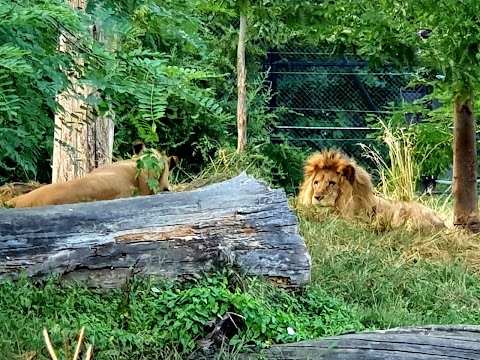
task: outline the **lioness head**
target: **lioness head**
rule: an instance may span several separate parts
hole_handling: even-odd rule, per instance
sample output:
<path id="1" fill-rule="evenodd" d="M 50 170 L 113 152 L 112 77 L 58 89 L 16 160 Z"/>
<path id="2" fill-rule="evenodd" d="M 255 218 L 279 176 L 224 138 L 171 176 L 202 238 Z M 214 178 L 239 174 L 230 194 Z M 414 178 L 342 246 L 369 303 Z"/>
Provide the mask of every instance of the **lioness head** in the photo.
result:
<path id="1" fill-rule="evenodd" d="M 162 191 L 169 191 L 169 174 L 178 162 L 178 156 L 167 156 L 155 149 L 146 148 L 143 142 L 136 141 L 133 145 L 134 159 L 137 159 L 137 167 L 139 172 L 138 176 L 140 180 L 139 188 L 141 193 L 146 192 L 154 193 Z M 153 163 L 146 160 L 149 157 L 153 158 L 155 162 Z M 150 191 L 145 190 L 148 187 Z"/>

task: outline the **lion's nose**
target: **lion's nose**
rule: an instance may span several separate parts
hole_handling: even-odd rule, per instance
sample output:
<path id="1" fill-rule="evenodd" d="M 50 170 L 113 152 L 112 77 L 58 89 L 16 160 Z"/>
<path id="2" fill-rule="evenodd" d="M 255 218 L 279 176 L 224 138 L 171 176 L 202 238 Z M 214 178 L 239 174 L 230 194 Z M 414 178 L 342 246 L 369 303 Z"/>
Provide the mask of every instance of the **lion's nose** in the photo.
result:
<path id="1" fill-rule="evenodd" d="M 324 197 L 323 195 L 319 196 L 315 196 L 315 198 L 317 201 L 321 201 Z"/>

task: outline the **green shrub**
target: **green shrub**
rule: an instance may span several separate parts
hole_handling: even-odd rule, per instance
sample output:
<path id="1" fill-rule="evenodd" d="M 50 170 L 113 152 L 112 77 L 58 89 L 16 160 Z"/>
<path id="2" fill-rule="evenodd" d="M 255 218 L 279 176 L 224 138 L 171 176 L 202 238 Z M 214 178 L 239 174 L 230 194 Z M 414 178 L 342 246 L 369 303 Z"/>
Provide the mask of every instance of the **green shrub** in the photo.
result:
<path id="1" fill-rule="evenodd" d="M 238 278 L 224 271 L 213 276 L 207 276 L 189 283 L 167 281 L 163 283 L 151 283 L 135 281 L 127 292 L 89 290 L 77 285 L 58 284 L 53 279 L 36 286 L 25 280 L 17 282 L 3 282 L 0 286 L 0 354 L 7 356 L 17 355 L 22 352 L 44 349 L 41 333 L 43 326 L 48 329 L 56 349 L 62 349 L 64 337 L 73 338 L 82 325 L 86 327 L 87 343 L 93 343 L 97 359 L 149 359 L 163 356 L 166 348 L 174 348 L 180 353 L 191 353 L 196 347 L 195 341 L 205 336 L 205 326 L 207 322 L 223 316 L 228 312 L 238 314 L 244 321 L 239 333 L 232 339 L 232 344 L 242 340 L 255 346 L 267 343 L 288 342 L 334 334 L 342 331 L 361 328 L 344 306 L 317 289 L 307 288 L 301 297 L 294 295 L 253 278 Z M 286 333 L 289 326 L 296 332 L 293 336 Z"/>
<path id="2" fill-rule="evenodd" d="M 73 59 L 67 54 L 58 52 L 58 24 L 62 24 L 62 28 L 79 36 L 83 35 L 83 19 L 63 1 L 55 0 L 44 2 L 25 0 L 13 1 L 0 1 L 0 45 L 0 183 L 30 179 L 46 181 L 52 176 L 49 164 L 53 147 L 53 132 L 54 126 L 53 115 L 58 108 L 55 97 L 58 92 L 65 90 L 68 86 L 67 76 L 57 69 L 74 67 Z"/>

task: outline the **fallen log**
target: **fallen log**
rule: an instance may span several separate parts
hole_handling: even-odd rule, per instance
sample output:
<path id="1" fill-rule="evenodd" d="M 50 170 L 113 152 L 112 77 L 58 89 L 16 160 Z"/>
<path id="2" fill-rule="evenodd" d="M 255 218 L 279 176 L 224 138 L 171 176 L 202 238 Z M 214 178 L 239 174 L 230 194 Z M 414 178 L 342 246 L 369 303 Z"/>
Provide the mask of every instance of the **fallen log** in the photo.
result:
<path id="1" fill-rule="evenodd" d="M 431 326 L 400 328 L 379 331 L 352 333 L 310 341 L 272 346 L 261 354 L 242 355 L 241 359 L 249 360 L 258 359 L 266 359 L 301 360 L 314 359 L 337 360 L 411 360 L 480 359 L 480 326 L 453 326 L 447 325 L 445 326 Z"/>
<path id="2" fill-rule="evenodd" d="M 244 173 L 235 178 L 191 191 L 76 204 L 19 209 L 0 209 L 0 278 L 16 278 L 23 272 L 34 278 L 55 274 L 61 274 L 68 278 L 86 281 L 88 286 L 119 287 L 133 271 L 137 276 L 165 276 L 196 275 L 227 264 L 236 264 L 248 274 L 270 277 L 292 286 L 302 286 L 310 280 L 311 260 L 304 241 L 299 234 L 295 216 L 289 207 L 284 189 L 272 189 Z"/>

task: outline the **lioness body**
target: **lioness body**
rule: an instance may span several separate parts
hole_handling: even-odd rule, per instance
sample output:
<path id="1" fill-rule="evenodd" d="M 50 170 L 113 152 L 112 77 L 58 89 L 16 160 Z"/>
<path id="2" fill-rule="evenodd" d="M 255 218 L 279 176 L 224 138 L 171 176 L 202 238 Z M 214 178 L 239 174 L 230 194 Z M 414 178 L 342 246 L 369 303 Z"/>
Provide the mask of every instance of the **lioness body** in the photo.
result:
<path id="1" fill-rule="evenodd" d="M 152 149 L 153 156 L 160 160 L 163 166 L 160 176 L 156 176 L 152 170 L 149 175 L 147 170 L 143 169 L 139 171 L 137 167 L 137 162 L 142 156 L 137 155 L 136 158 L 120 161 L 99 167 L 81 178 L 65 182 L 46 185 L 41 187 L 26 194 L 16 197 L 7 202 L 7 204 L 16 208 L 68 204 L 94 200 L 108 200 L 129 197 L 135 195 L 150 195 L 154 193 L 147 182 L 148 177 L 157 179 L 159 183 L 159 191 L 169 191 L 169 174 L 170 162 L 173 157 L 168 157 Z"/>
<path id="2" fill-rule="evenodd" d="M 365 215 L 374 220 L 395 227 L 407 224 L 414 228 L 431 227 L 445 227 L 444 222 L 436 215 L 434 211 L 419 203 L 388 200 L 375 195 L 370 175 L 352 159 L 336 150 L 329 150 L 311 155 L 306 161 L 304 179 L 300 188 L 298 199 L 299 205 L 318 205 L 331 208 L 345 216 L 360 216 Z"/>

